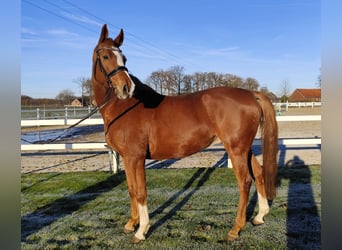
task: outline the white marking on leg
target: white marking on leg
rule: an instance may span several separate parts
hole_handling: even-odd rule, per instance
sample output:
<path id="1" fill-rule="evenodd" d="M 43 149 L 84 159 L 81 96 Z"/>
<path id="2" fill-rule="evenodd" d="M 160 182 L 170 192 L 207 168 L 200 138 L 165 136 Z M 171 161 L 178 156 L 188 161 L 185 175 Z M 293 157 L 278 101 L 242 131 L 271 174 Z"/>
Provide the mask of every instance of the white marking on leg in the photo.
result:
<path id="1" fill-rule="evenodd" d="M 233 166 L 230 158 L 228 158 L 227 162 L 227 166 L 228 168 L 232 168 Z"/>
<path id="2" fill-rule="evenodd" d="M 260 224 L 264 223 L 263 217 L 269 212 L 269 207 L 267 199 L 264 197 L 258 192 L 258 199 L 259 209 L 258 213 L 253 220 L 255 224 Z"/>
<path id="3" fill-rule="evenodd" d="M 140 219 L 139 228 L 135 235 L 135 237 L 141 240 L 145 240 L 145 235 L 146 235 L 150 225 L 149 224 L 149 217 L 147 205 L 142 205 L 138 204 L 139 213 Z"/>

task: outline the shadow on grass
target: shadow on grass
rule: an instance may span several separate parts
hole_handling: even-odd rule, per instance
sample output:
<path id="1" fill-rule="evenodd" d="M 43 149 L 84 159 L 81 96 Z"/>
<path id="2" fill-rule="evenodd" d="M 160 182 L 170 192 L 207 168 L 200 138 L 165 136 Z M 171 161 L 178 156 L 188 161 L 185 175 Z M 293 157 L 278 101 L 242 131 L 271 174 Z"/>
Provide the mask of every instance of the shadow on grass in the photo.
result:
<path id="1" fill-rule="evenodd" d="M 28 186 L 21 188 L 21 192 L 24 192 L 34 187 L 35 186 L 47 181 L 48 181 L 62 174 L 60 173 L 55 173 L 50 176 L 50 177 L 39 180 L 35 182 Z"/>
<path id="2" fill-rule="evenodd" d="M 287 246 L 288 249 L 293 249 L 297 248 L 302 249 L 321 249 L 321 222 L 314 196 L 314 192 L 311 179 L 312 177 L 309 167 L 298 156 L 294 156 L 294 158 L 288 161 L 284 166 L 279 169 L 278 180 L 279 187 L 283 180 L 289 180 L 287 203 L 282 205 L 286 208 Z"/>
<path id="3" fill-rule="evenodd" d="M 287 249 L 321 249 L 321 225 L 320 218 L 314 196 L 314 192 L 311 179 L 312 177 L 310 169 L 300 157 L 296 155 L 291 159 L 285 162 L 287 150 L 294 150 L 321 149 L 321 145 L 306 147 L 287 147 L 280 144 L 279 149 L 280 152 L 278 165 L 279 165 L 277 181 L 279 188 L 281 185 L 282 181 L 289 180 L 287 198 L 286 204 L 281 204 L 286 210 L 286 219 Z M 250 221 L 253 215 L 257 202 L 257 192 L 255 191 L 250 199 L 247 209 L 247 221 Z M 261 147 L 254 147 L 253 153 L 256 155 L 261 154 Z"/>
<path id="4" fill-rule="evenodd" d="M 96 157 L 99 155 L 107 153 L 107 152 L 100 151 L 99 151 L 92 152 L 92 155 L 89 155 L 89 152 L 53 152 L 33 153 L 25 153 L 21 155 L 25 156 L 29 156 L 32 155 L 36 156 L 41 155 L 45 156 L 50 155 L 67 155 L 69 154 L 74 155 L 78 155 L 87 154 L 87 155 L 89 156 L 85 156 L 75 159 L 71 161 L 64 162 L 49 166 L 44 167 L 30 171 L 24 173 L 24 174 L 28 174 L 41 171 L 60 167 L 71 163 L 75 163 L 75 162 L 84 160 Z"/>
<path id="5" fill-rule="evenodd" d="M 37 232 L 43 228 L 64 217 L 71 214 L 79 209 L 83 205 L 95 199 L 100 195 L 111 190 L 122 183 L 125 179 L 124 173 L 119 174 L 110 176 L 105 180 L 101 181 L 78 192 L 56 200 L 51 203 L 39 208 L 33 212 L 22 217 L 21 220 L 21 242 L 27 242 L 29 236 Z"/>
<path id="6" fill-rule="evenodd" d="M 155 160 L 148 163 L 145 166 L 146 169 L 165 169 L 169 167 L 176 162 L 180 160 L 179 158 L 174 158 L 176 159 L 170 159 L 159 161 L 161 160 Z"/>
<path id="7" fill-rule="evenodd" d="M 190 199 L 200 188 L 209 179 L 210 175 L 214 172 L 216 168 L 199 168 L 181 190 L 176 193 L 171 197 L 163 204 L 150 214 L 151 219 L 157 215 L 162 213 L 166 208 L 170 207 L 175 200 L 181 195 L 191 188 L 194 182 L 198 179 L 197 185 L 180 201 L 167 213 L 150 227 L 148 234 L 147 237 L 148 237 L 168 220 L 174 216 Z"/>

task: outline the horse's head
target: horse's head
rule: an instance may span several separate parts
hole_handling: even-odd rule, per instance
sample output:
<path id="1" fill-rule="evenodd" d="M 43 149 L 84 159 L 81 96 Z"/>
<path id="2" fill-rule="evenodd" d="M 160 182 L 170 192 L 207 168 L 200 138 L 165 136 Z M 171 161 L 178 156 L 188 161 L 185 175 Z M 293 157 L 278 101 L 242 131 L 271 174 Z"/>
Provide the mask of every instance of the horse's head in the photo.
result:
<path id="1" fill-rule="evenodd" d="M 124 34 L 122 28 L 119 34 L 114 40 L 108 37 L 108 31 L 106 23 L 102 28 L 101 34 L 97 45 L 94 50 L 93 57 L 93 80 L 94 80 L 105 87 L 110 88 L 114 88 L 119 99 L 124 99 L 132 97 L 134 91 L 135 85 L 129 75 L 126 66 L 125 68 L 126 59 L 119 48 L 122 44 L 124 39 Z"/>

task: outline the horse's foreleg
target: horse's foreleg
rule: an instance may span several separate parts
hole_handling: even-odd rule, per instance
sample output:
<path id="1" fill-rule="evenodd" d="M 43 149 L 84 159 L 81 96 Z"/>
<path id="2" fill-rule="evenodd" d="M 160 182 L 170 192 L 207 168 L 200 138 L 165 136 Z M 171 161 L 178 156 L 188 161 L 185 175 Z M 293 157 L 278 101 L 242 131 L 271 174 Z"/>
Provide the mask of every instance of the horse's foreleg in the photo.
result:
<path id="1" fill-rule="evenodd" d="M 135 169 L 126 158 L 124 158 L 125 170 L 126 177 L 129 195 L 130 197 L 131 213 L 131 217 L 124 227 L 123 232 L 127 234 L 135 231 L 135 227 L 138 223 L 139 222 L 139 218 L 138 205 L 136 197 L 136 188 L 135 173 Z"/>
<path id="2" fill-rule="evenodd" d="M 148 231 L 150 226 L 148 210 L 147 203 L 147 197 L 146 178 L 144 164 L 144 160 L 141 160 L 136 163 L 135 179 L 136 183 L 135 188 L 136 186 L 135 192 L 138 209 L 139 217 L 139 227 L 132 240 L 133 243 L 137 243 L 141 241 L 145 240 L 145 235 L 146 235 Z"/>
<path id="3" fill-rule="evenodd" d="M 255 182 L 258 195 L 258 200 L 259 208 L 258 213 L 252 221 L 253 225 L 260 225 L 264 223 L 263 217 L 269 212 L 269 207 L 268 203 L 264 184 L 264 180 L 262 172 L 262 168 L 258 161 L 257 160 L 253 154 L 251 159 L 253 174 L 255 178 Z"/>
<path id="4" fill-rule="evenodd" d="M 248 198 L 252 180 L 250 175 L 248 171 L 247 160 L 247 154 L 229 154 L 232 161 L 233 167 L 237 180 L 238 187 L 239 191 L 239 201 L 237 214 L 233 228 L 228 232 L 227 238 L 229 241 L 237 239 L 239 235 L 240 230 L 245 226 L 246 222 L 246 213 Z"/>

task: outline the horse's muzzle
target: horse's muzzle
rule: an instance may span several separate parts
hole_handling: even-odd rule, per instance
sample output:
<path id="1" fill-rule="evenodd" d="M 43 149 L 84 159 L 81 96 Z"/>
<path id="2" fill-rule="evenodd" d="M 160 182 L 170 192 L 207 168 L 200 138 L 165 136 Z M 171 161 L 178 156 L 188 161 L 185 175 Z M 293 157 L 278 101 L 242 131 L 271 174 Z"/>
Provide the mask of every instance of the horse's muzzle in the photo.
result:
<path id="1" fill-rule="evenodd" d="M 117 95 L 119 99 L 124 99 L 131 98 L 133 95 L 135 87 L 135 85 L 132 81 L 129 83 L 124 83 L 122 86 L 121 90 L 120 91 L 117 87 L 116 89 L 117 91 Z"/>

